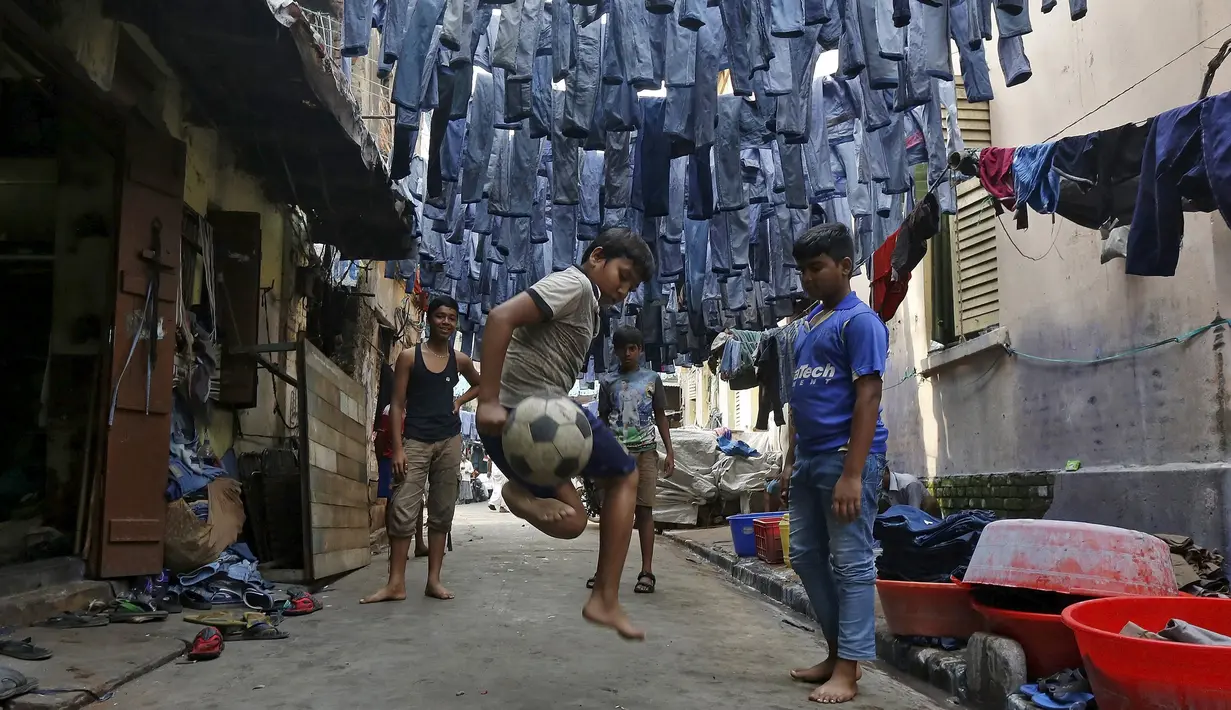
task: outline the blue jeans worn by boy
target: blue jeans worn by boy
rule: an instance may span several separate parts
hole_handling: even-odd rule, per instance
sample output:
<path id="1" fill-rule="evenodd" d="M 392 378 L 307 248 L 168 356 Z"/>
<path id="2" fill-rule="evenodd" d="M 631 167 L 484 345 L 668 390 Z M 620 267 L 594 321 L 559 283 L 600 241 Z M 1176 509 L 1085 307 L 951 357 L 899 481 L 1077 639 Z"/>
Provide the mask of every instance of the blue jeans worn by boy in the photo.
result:
<path id="1" fill-rule="evenodd" d="M 863 468 L 861 505 L 858 519 L 851 523 L 840 522 L 832 512 L 833 492 L 843 470 L 846 452 L 833 452 L 810 457 L 797 457 L 791 474 L 790 493 L 790 555 L 792 566 L 802 581 L 824 635 L 828 639 L 837 639 L 837 656 L 845 661 L 875 661 L 875 570 L 872 532 L 885 456 L 881 454 L 869 455 Z"/>

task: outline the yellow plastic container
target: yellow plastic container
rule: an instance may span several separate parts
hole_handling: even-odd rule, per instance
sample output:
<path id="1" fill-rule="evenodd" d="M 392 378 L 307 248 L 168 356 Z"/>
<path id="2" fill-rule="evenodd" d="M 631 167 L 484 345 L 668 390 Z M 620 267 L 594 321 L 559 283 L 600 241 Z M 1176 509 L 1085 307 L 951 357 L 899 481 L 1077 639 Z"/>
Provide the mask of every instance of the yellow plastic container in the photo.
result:
<path id="1" fill-rule="evenodd" d="M 789 541 L 790 524 L 789 523 L 789 514 L 784 514 L 780 520 L 779 525 L 779 530 L 783 555 L 784 564 L 789 568 L 791 567 Z"/>

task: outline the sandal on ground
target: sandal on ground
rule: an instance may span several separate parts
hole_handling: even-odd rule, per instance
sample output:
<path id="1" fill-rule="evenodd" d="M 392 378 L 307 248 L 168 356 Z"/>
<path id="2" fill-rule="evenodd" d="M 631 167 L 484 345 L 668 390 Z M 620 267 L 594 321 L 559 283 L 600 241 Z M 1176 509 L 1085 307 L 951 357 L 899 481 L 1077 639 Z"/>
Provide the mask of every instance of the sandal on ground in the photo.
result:
<path id="1" fill-rule="evenodd" d="M 125 599 L 118 599 L 108 615 L 113 623 L 131 623 L 138 624 L 166 620 L 169 612 L 153 608 L 153 605 Z"/>
<path id="2" fill-rule="evenodd" d="M 187 614 L 182 617 L 185 622 L 214 627 L 225 630 L 238 628 L 240 629 L 257 623 L 270 621 L 268 615 L 259 612 L 213 611 L 208 613 L 194 614 Z"/>
<path id="3" fill-rule="evenodd" d="M 586 583 L 586 589 L 593 589 L 596 583 L 596 576 L 591 576 Z"/>
<path id="4" fill-rule="evenodd" d="M 32 638 L 25 638 L 24 640 L 0 639 L 0 654 L 21 660 L 32 661 L 48 660 L 53 655 L 50 650 L 36 646 L 32 642 Z"/>
<path id="5" fill-rule="evenodd" d="M 650 594 L 655 592 L 656 586 L 656 578 L 654 574 L 650 572 L 642 572 L 638 575 L 636 584 L 634 587 L 634 593 L 645 594 Z M 646 582 L 647 578 L 650 581 Z"/>
<path id="6" fill-rule="evenodd" d="M 224 641 L 223 636 L 217 628 L 207 627 L 197 633 L 187 658 L 194 661 L 214 660 L 220 656 L 224 648 Z"/>
<path id="7" fill-rule="evenodd" d="M 291 617 L 311 614 L 322 609 L 323 605 L 316 597 L 301 590 L 293 590 L 288 592 L 289 598 L 279 604 L 279 608 L 283 616 Z"/>
<path id="8" fill-rule="evenodd" d="M 12 668 L 0 666 L 0 702 L 34 691 L 38 685 L 38 680 L 26 676 Z"/>
<path id="9" fill-rule="evenodd" d="M 75 629 L 101 627 L 109 624 L 110 620 L 106 615 L 81 612 L 68 612 L 36 623 L 35 626 L 60 629 Z"/>
<path id="10" fill-rule="evenodd" d="M 229 641 L 272 640 L 279 640 L 288 638 L 289 634 L 266 622 L 257 622 L 242 630 L 228 631 L 224 633 L 224 638 Z"/>

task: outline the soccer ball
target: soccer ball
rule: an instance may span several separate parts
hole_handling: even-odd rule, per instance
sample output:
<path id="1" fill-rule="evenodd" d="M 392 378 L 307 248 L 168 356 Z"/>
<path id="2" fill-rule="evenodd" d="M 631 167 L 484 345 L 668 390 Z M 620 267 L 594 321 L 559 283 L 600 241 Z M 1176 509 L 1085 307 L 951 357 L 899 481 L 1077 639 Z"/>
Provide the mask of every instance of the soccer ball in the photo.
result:
<path id="1" fill-rule="evenodd" d="M 505 457 L 518 475 L 533 486 L 552 489 L 578 475 L 589 462 L 593 445 L 593 432 L 589 421 L 582 409 L 567 397 L 550 397 L 532 396 L 522 401 L 509 415 L 502 437 Z"/>

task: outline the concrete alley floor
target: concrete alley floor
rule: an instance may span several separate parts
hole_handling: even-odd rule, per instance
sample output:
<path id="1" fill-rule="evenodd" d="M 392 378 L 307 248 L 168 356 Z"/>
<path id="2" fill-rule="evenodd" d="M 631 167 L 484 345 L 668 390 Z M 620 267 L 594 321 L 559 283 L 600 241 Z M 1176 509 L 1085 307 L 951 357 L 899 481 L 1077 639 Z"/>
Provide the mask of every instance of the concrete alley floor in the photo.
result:
<path id="1" fill-rule="evenodd" d="M 823 650 L 814 635 L 781 622 L 791 613 L 738 586 L 663 537 L 656 543 L 657 594 L 636 596 L 631 592 L 640 561 L 635 538 L 624 576 L 625 604 L 630 616 L 648 631 L 646 643 L 623 642 L 614 633 L 587 625 L 579 614 L 596 558 L 598 532 L 594 526 L 576 541 L 556 541 L 512 518 L 476 504 L 458 507 L 453 553 L 446 556 L 444 582 L 458 597 L 445 603 L 413 594 L 405 602 L 360 606 L 357 599 L 381 586 L 385 572 L 385 557 L 319 593 L 327 608 L 312 616 L 284 621 L 290 640 L 229 643 L 222 657 L 211 662 L 170 664 L 120 689 L 113 698 L 94 706 L 141 710 L 184 706 L 202 710 L 242 707 L 267 709 L 428 708 L 435 710 L 551 710 L 566 708 L 605 710 L 756 708 L 760 710 L 805 707 L 811 687 L 790 681 L 788 669 L 820 660 Z M 874 668 L 866 668 L 860 698 L 844 707 L 872 710 L 933 710 L 942 706 Z M 427 561 L 418 558 L 409 564 L 408 587 L 417 592 L 423 583 Z"/>

